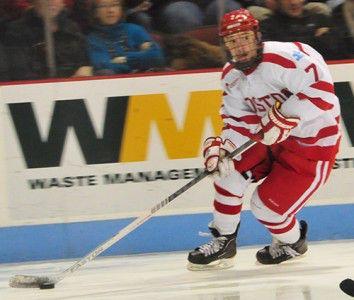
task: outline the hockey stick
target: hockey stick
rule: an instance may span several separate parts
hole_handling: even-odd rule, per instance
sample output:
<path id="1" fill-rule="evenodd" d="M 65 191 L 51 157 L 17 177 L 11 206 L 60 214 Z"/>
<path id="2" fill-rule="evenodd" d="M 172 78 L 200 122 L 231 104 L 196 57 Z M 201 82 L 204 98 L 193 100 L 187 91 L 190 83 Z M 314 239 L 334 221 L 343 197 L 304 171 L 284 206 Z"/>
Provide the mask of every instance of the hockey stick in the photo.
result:
<path id="1" fill-rule="evenodd" d="M 16 275 L 10 278 L 9 285 L 15 288 L 36 288 L 47 289 L 54 288 L 55 284 L 62 280 L 67 276 L 73 273 L 88 262 L 91 261 L 101 253 L 107 249 L 148 220 L 158 211 L 174 200 L 176 198 L 183 193 L 210 174 L 206 169 L 203 172 L 162 201 L 150 209 L 150 211 L 136 219 L 109 239 L 102 243 L 80 260 L 62 272 L 52 276 L 42 276 L 20 275 Z M 229 157 L 234 157 L 240 155 L 257 143 L 256 141 L 250 140 L 229 154 Z"/>

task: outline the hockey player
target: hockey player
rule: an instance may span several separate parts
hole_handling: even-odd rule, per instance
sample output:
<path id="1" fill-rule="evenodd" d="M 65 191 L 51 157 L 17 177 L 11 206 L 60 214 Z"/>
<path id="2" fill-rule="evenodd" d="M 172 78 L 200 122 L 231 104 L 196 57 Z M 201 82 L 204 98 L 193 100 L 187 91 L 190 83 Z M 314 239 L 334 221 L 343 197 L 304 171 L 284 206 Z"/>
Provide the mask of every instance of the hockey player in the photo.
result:
<path id="1" fill-rule="evenodd" d="M 222 73 L 223 101 L 220 112 L 224 125 L 221 136 L 205 139 L 203 152 L 207 171 L 218 173 L 214 181 L 215 192 L 213 221 L 208 225 L 214 238 L 208 243 L 197 248 L 188 254 L 189 269 L 193 270 L 231 267 L 236 253 L 236 241 L 244 192 L 251 182 L 257 182 L 264 179 L 257 187 L 252 196 L 250 206 L 252 213 L 268 230 L 273 238 L 272 243 L 257 252 L 256 259 L 262 264 L 277 264 L 302 255 L 307 251 L 307 225 L 305 221 L 298 221 L 295 216 L 312 195 L 328 178 L 338 150 L 340 137 L 339 126 L 340 109 L 329 70 L 321 55 L 308 45 L 297 42 L 262 42 L 258 22 L 245 8 L 225 14 L 222 20 L 219 33 L 231 60 L 224 67 Z M 250 139 L 255 139 L 260 142 L 236 159 L 230 159 L 226 155 Z"/>

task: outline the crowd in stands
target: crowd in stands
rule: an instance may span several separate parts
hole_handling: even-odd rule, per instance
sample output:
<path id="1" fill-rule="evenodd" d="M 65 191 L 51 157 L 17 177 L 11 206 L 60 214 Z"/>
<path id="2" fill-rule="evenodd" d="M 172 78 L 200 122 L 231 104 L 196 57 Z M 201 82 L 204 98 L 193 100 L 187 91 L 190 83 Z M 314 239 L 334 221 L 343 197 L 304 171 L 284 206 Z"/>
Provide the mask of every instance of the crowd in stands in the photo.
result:
<path id="1" fill-rule="evenodd" d="M 103 75 L 170 70 L 178 70 L 222 67 L 226 58 L 218 36 L 218 21 L 224 12 L 245 7 L 249 9 L 260 22 L 263 40 L 296 41 L 307 43 L 317 50 L 328 60 L 354 59 L 354 0 L 330 0 L 322 2 L 307 2 L 300 0 L 198 0 L 191 1 L 159 0 L 0 0 L 0 81 L 40 79 L 52 77 L 66 78 L 80 76 Z M 50 67 L 50 54 L 54 62 L 55 70 L 54 76 Z M 54 47 L 50 50 L 50 39 Z"/>

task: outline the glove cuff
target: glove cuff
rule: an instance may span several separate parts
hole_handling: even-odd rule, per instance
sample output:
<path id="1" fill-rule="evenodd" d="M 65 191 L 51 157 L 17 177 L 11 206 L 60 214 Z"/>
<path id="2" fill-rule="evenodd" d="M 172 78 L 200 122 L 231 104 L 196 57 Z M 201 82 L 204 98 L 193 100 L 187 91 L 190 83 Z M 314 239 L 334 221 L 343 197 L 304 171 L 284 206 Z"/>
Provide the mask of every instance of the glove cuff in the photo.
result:
<path id="1" fill-rule="evenodd" d="M 212 147 L 216 146 L 219 147 L 222 145 L 222 139 L 219 137 L 209 137 L 204 141 L 203 146 L 203 156 L 205 159 L 207 151 Z"/>
<path id="2" fill-rule="evenodd" d="M 296 117 L 285 117 L 279 110 L 276 106 L 273 106 L 270 110 L 268 114 L 270 121 L 276 125 L 278 127 L 287 130 L 289 130 L 297 126 L 300 121 L 300 119 Z"/>

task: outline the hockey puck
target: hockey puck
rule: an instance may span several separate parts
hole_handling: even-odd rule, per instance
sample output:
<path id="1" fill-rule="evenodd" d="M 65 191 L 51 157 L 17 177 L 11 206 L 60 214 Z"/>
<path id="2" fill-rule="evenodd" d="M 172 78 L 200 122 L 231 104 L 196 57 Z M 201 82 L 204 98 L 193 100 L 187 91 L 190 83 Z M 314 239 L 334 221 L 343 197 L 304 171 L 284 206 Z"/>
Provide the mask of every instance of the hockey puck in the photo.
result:
<path id="1" fill-rule="evenodd" d="M 348 295 L 354 297 L 354 281 L 351 279 L 348 278 L 344 280 L 339 285 L 341 290 Z"/>
<path id="2" fill-rule="evenodd" d="M 53 283 L 44 283 L 40 284 L 39 288 L 42 289 L 51 289 L 55 288 L 55 284 Z"/>

